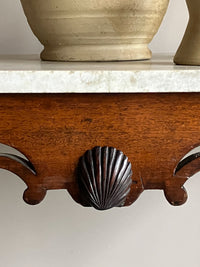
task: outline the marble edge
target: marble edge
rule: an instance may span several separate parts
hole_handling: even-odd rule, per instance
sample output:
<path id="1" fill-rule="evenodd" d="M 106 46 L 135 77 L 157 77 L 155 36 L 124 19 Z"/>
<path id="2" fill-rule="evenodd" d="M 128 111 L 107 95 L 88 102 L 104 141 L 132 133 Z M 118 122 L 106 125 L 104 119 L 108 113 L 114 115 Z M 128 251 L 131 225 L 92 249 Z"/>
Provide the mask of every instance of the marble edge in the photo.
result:
<path id="1" fill-rule="evenodd" d="M 117 70 L 99 70 L 89 71 L 85 70 L 81 71 L 51 70 L 29 70 L 25 71 L 21 70 L 6 71 L 0 70 L 0 93 L 145 93 L 192 92 L 200 92 L 200 70 L 184 70 L 123 70 L 125 71 Z"/>

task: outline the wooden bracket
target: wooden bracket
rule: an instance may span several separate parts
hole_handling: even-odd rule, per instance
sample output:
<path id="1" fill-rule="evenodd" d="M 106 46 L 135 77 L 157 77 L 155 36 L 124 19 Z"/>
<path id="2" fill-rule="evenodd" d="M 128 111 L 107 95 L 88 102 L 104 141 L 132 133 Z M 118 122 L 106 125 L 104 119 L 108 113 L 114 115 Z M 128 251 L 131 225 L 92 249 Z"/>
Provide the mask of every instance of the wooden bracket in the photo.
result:
<path id="1" fill-rule="evenodd" d="M 123 152 L 111 147 L 95 147 L 91 150 L 89 150 L 79 159 L 79 163 L 77 169 L 77 179 L 74 183 L 73 188 L 79 195 L 78 202 L 84 206 L 90 206 L 100 210 L 106 210 L 115 207 L 121 207 L 132 204 L 139 196 L 146 189 L 141 178 L 140 183 L 136 180 L 131 179 L 132 175 L 132 168 L 127 156 L 124 155 Z M 193 149 L 179 162 L 173 174 L 174 178 L 165 181 L 163 189 L 167 200 L 171 204 L 175 206 L 181 205 L 185 203 L 187 199 L 187 193 L 183 185 L 191 175 L 198 171 L 192 163 L 188 169 L 188 164 L 200 158 L 200 146 L 198 151 L 196 150 L 193 154 Z M 24 200 L 29 204 L 38 204 L 45 196 L 48 189 L 48 184 L 44 185 L 40 183 L 36 179 L 32 177 L 29 182 L 25 181 L 28 186 L 24 193 Z M 20 156 L 14 154 L 4 153 L 0 153 L 0 157 L 4 157 L 15 161 L 23 166 L 31 173 L 37 177 L 37 174 L 34 166 L 24 155 Z M 184 168 L 186 169 L 181 178 L 177 176 L 177 173 L 181 172 Z M 71 184 L 66 183 L 66 188 L 70 193 Z M 159 189 L 156 184 L 151 186 L 151 189 Z M 129 203 L 125 202 L 129 198 Z M 9 170 L 10 165 L 6 166 Z M 56 179 L 54 182 L 57 183 Z M 15 151 L 20 152 L 15 149 Z"/>
<path id="2" fill-rule="evenodd" d="M 66 189 L 77 203 L 87 207 L 91 206 L 100 210 L 131 205 L 140 195 L 145 190 L 159 189 L 163 191 L 170 204 L 175 205 L 183 205 L 187 199 L 187 193 L 183 185 L 191 176 L 200 170 L 200 150 L 194 148 L 199 146 L 200 119 L 200 94 L 127 94 L 105 95 L 101 94 L 77 95 L 72 94 L 58 95 L 0 95 L 0 114 L 1 118 L 0 129 L 1 136 L 0 142 L 16 149 L 11 153 L 0 151 L 0 166 L 18 175 L 27 185 L 23 199 L 29 204 L 35 205 L 41 202 L 46 194 L 47 190 Z"/>

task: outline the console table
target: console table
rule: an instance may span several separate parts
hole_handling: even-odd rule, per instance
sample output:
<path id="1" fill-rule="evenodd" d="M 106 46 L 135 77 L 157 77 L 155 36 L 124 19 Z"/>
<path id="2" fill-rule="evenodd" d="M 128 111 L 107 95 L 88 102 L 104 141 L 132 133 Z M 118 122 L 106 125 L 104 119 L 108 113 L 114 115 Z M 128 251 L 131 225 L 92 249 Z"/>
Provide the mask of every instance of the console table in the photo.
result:
<path id="1" fill-rule="evenodd" d="M 24 195 L 24 200 L 30 204 L 39 204 L 45 196 L 47 190 L 66 189 L 75 201 L 84 206 L 92 206 L 100 210 L 131 205 L 140 195 L 145 190 L 163 190 L 166 197 L 171 205 L 182 205 L 187 199 L 187 193 L 183 185 L 187 179 L 200 170 L 200 147 L 200 67 L 176 66 L 172 63 L 172 57 L 165 55 L 155 55 L 151 61 L 92 63 L 68 63 L 42 62 L 35 56 L 0 56 L 0 143 L 5 145 L 0 153 L 0 166 L 15 173 L 28 185 Z M 11 153 L 5 150 L 10 147 L 14 148 Z"/>

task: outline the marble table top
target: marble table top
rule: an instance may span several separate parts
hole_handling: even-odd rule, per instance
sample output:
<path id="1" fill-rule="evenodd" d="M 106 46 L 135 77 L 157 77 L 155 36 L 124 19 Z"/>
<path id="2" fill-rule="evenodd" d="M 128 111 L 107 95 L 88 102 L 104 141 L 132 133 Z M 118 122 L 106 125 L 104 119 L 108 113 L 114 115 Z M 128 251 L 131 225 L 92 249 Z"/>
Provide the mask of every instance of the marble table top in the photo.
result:
<path id="1" fill-rule="evenodd" d="M 166 55 L 154 55 L 152 60 L 144 61 L 108 62 L 41 62 L 38 56 L 31 55 L 13 56 L 0 56 L 0 93 L 123 93 L 170 92 L 200 92 L 200 67 L 179 66 L 173 65 L 172 56 Z"/>

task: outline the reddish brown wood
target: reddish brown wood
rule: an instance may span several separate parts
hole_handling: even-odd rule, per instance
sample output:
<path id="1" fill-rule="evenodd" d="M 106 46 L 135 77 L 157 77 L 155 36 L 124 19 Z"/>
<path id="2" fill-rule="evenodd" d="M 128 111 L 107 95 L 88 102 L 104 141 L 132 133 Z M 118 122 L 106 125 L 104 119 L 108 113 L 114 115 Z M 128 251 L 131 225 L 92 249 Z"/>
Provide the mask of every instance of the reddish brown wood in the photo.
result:
<path id="1" fill-rule="evenodd" d="M 6 158 L 0 158 L 0 166 L 14 172 L 22 178 L 28 187 L 24 195 L 24 200 L 30 204 L 37 204 L 45 197 L 46 190 L 57 189 L 67 189 L 75 201 L 82 203 L 76 176 L 76 172 L 79 159 L 87 150 L 97 146 L 109 146 L 117 148 L 127 155 L 132 165 L 133 172 L 131 190 L 124 205 L 131 205 L 145 189 L 163 189 L 170 204 L 181 205 L 187 200 L 187 194 L 182 187 L 187 178 L 199 170 L 199 159 L 195 160 L 184 167 L 174 176 L 174 172 L 177 165 L 185 154 L 200 143 L 200 94 L 191 93 L 189 94 L 45 94 L 26 94 L 0 95 L 0 131 L 1 135 L 0 142 L 15 147 L 28 157 L 36 169 L 37 177 L 18 163 Z"/>

